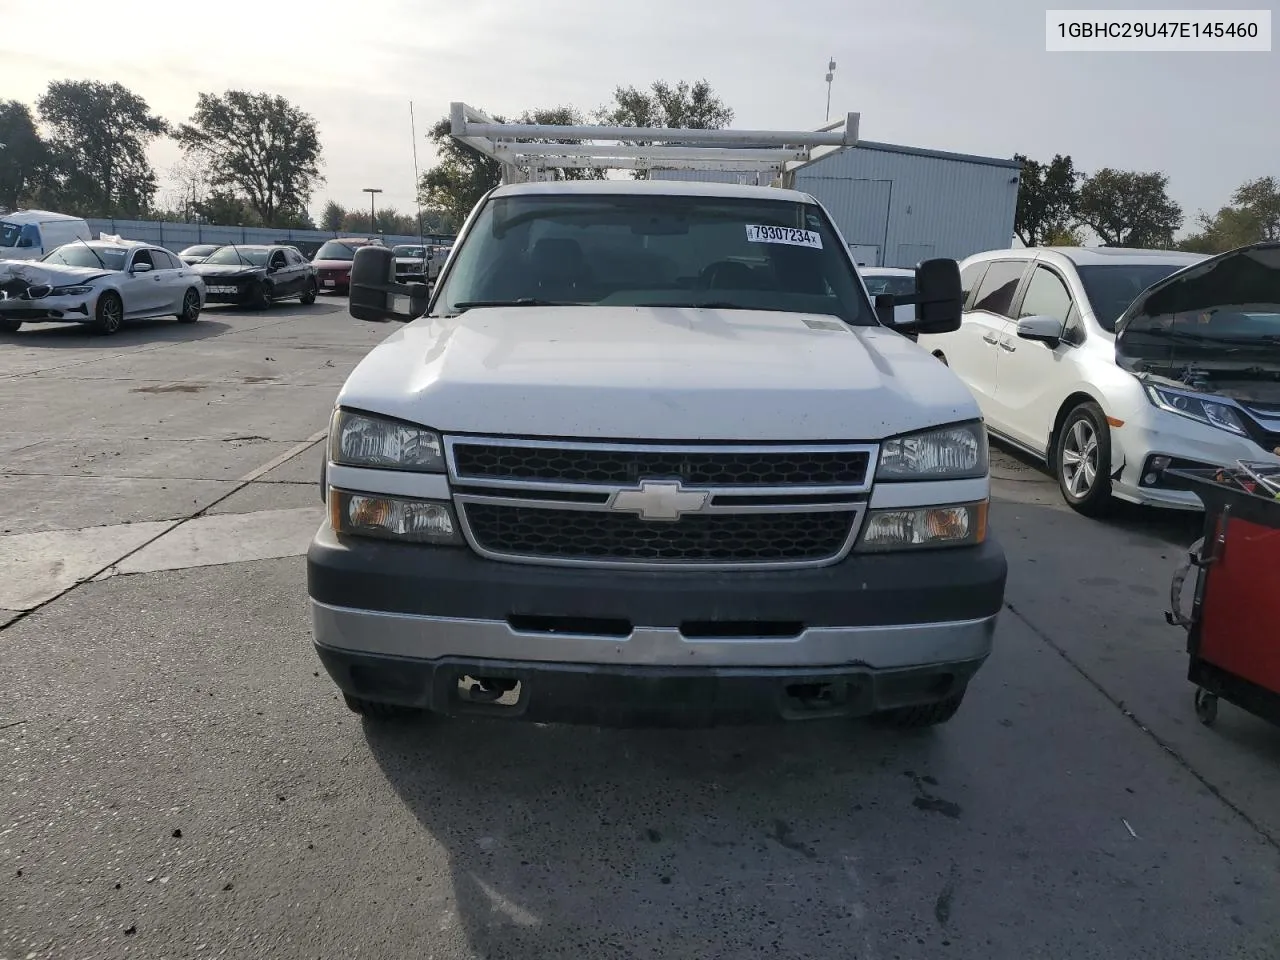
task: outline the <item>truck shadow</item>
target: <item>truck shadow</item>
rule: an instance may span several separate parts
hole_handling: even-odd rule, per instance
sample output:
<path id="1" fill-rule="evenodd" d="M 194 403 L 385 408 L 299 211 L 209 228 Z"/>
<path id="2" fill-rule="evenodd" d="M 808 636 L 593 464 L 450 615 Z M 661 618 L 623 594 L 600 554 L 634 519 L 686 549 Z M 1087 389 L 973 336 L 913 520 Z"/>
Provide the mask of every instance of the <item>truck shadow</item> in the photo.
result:
<path id="1" fill-rule="evenodd" d="M 850 907 L 852 823 L 884 803 L 886 780 L 901 793 L 901 808 L 878 814 L 887 817 L 910 809 L 915 789 L 899 768 L 926 770 L 946 740 L 926 734 L 888 736 L 856 722 L 818 722 L 805 726 L 676 731 L 544 726 L 497 720 L 435 719 L 396 726 L 365 725 L 365 735 L 374 757 L 397 794 L 429 834 L 448 851 L 455 910 L 474 954 L 488 958 L 736 956 L 757 955 L 763 943 L 794 957 L 809 953 L 815 926 L 826 930 L 833 943 L 864 942 L 866 916 Z"/>
<path id="2" fill-rule="evenodd" d="M 193 324 L 179 324 L 175 318 L 159 318 L 126 322 L 115 335 L 103 336 L 86 324 L 52 324 L 26 325 L 16 333 L 0 333 L 0 343 L 40 349 L 80 349 L 99 344 L 105 351 L 121 347 L 146 343 L 198 341 L 218 336 L 229 331 L 230 325 L 209 318 L 203 313 L 201 319 Z"/>

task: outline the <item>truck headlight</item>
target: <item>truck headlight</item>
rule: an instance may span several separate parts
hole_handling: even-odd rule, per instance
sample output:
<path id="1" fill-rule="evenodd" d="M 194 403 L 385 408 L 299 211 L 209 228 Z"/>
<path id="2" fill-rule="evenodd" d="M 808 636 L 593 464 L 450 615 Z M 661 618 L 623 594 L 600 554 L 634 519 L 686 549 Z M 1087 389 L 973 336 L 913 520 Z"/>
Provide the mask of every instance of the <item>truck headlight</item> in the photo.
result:
<path id="1" fill-rule="evenodd" d="M 928 480 L 933 481 L 985 477 L 989 471 L 988 446 L 985 428 L 981 421 L 972 421 L 892 438 L 883 443 L 876 475 L 876 481 Z"/>
<path id="2" fill-rule="evenodd" d="M 336 533 L 408 542 L 441 545 L 457 545 L 461 543 L 455 516 L 450 503 L 353 492 L 329 488 L 327 501 L 331 525 Z"/>
<path id="3" fill-rule="evenodd" d="M 1249 436 L 1236 410 L 1233 406 L 1195 395 L 1146 384 L 1145 389 L 1149 400 L 1160 409 L 1241 436 Z"/>
<path id="4" fill-rule="evenodd" d="M 919 548 L 977 545 L 985 540 L 987 522 L 988 500 L 967 504 L 874 510 L 869 513 L 861 536 L 858 549 L 864 551 L 885 551 Z"/>
<path id="5" fill-rule="evenodd" d="M 432 473 L 441 473 L 446 470 L 440 437 L 436 432 L 406 422 L 339 408 L 334 417 L 330 428 L 329 457 L 333 463 L 344 466 Z"/>

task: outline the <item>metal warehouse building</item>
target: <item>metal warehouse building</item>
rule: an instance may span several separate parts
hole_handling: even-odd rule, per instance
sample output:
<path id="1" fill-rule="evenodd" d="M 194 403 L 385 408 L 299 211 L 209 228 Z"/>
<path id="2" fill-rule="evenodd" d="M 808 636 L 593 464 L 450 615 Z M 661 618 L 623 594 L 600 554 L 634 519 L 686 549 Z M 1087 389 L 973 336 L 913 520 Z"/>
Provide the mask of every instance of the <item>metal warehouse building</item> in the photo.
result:
<path id="1" fill-rule="evenodd" d="M 1012 244 L 1020 168 L 1016 161 L 872 142 L 860 141 L 856 146 L 839 149 L 816 160 L 795 172 L 795 188 L 813 195 L 828 209 L 858 261 L 867 266 L 912 267 L 928 257 L 963 258 L 980 251 L 1009 248 Z M 702 180 L 755 183 L 756 174 L 715 171 L 653 170 L 654 179 Z"/>

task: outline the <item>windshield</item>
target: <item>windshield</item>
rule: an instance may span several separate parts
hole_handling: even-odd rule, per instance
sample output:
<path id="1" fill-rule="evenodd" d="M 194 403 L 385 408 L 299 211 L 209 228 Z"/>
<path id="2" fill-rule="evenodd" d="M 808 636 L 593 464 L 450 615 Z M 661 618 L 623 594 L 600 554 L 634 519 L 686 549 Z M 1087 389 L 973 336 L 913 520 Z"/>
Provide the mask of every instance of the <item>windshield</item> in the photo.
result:
<path id="1" fill-rule="evenodd" d="M 828 314 L 860 326 L 878 324 L 844 248 L 821 208 L 814 204 L 781 199 L 642 194 L 515 195 L 489 200 L 452 260 L 445 283 L 432 308 L 433 315 L 453 314 L 472 305 L 529 301 L 606 306 L 709 307 Z"/>
<path id="2" fill-rule="evenodd" d="M 347 244 L 336 241 L 328 241 L 320 247 L 314 258 L 318 260 L 340 260 L 351 261 L 354 257 L 355 248 Z"/>
<path id="3" fill-rule="evenodd" d="M 1141 293 L 1156 282 L 1187 266 L 1186 261 L 1177 263 L 1094 265 L 1077 267 L 1077 271 L 1100 327 L 1109 332 L 1114 332 L 1116 321 Z"/>
<path id="4" fill-rule="evenodd" d="M 73 243 L 59 247 L 44 257 L 41 262 L 78 267 L 103 268 L 115 271 L 124 270 L 127 251 L 121 248 L 107 245 L 94 245 Z"/>
<path id="5" fill-rule="evenodd" d="M 200 245 L 191 247 L 183 251 L 181 255 L 186 256 L 206 256 L 219 248 L 215 245 Z"/>
<path id="6" fill-rule="evenodd" d="M 890 294 L 896 296 L 913 296 L 916 292 L 915 277 L 906 275 L 864 275 L 863 279 L 868 291 L 872 297 L 883 294 Z"/>
<path id="7" fill-rule="evenodd" d="M 205 260 L 205 264 L 214 265 L 225 264 L 263 266 L 267 264 L 269 253 L 268 249 L 255 247 L 224 246 L 218 249 Z"/>
<path id="8" fill-rule="evenodd" d="M 16 247 L 21 233 L 21 226 L 13 223 L 0 221 L 0 247 Z"/>
<path id="9" fill-rule="evenodd" d="M 426 255 L 424 248 L 420 246 L 396 246 L 392 248 L 394 256 L 402 258 L 422 258 Z"/>

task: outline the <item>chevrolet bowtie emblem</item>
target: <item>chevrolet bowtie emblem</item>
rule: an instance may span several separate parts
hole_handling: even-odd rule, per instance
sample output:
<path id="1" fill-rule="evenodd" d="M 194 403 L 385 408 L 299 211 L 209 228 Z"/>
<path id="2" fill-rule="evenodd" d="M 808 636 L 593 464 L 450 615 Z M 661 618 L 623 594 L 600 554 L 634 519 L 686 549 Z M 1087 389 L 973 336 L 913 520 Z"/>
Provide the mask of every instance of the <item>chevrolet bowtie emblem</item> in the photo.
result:
<path id="1" fill-rule="evenodd" d="M 705 506 L 710 496 L 708 491 L 685 490 L 679 481 L 654 481 L 646 480 L 640 482 L 638 489 L 617 491 L 610 500 L 609 507 L 613 510 L 638 514 L 643 520 L 668 521 L 677 521 L 683 514 L 700 512 Z"/>

